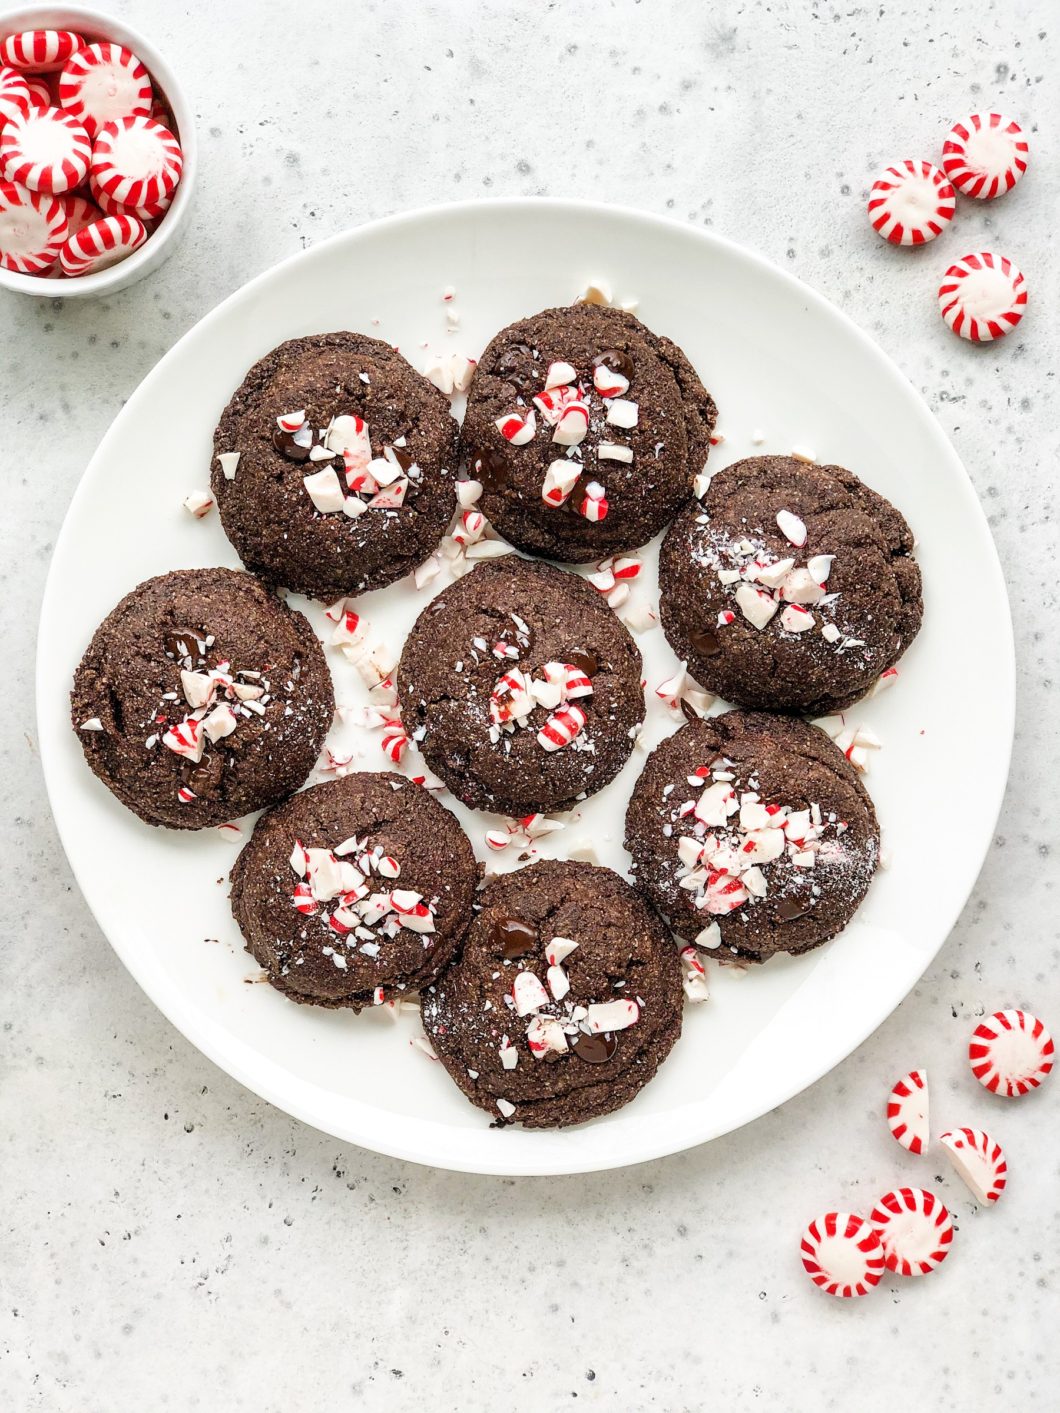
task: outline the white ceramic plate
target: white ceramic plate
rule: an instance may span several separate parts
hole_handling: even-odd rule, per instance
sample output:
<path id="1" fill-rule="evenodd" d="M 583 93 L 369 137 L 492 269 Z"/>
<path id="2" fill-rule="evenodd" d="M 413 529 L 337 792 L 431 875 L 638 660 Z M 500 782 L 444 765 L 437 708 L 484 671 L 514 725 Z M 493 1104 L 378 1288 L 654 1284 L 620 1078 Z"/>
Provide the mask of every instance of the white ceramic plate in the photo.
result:
<path id="1" fill-rule="evenodd" d="M 1013 723 L 1014 665 L 1006 593 L 990 534 L 965 472 L 923 402 L 874 344 L 823 299 L 761 259 L 719 238 L 645 214 L 575 203 L 513 201 L 437 208 L 362 227 L 296 257 L 244 287 L 191 330 L 144 381 L 114 423 L 84 475 L 57 543 L 42 612 L 38 675 L 41 748 L 49 793 L 64 844 L 86 900 L 121 958 L 148 995 L 194 1044 L 247 1087 L 306 1122 L 372 1149 L 438 1166 L 503 1174 L 548 1174 L 621 1166 L 687 1148 L 756 1118 L 817 1079 L 854 1049 L 906 995 L 943 943 L 974 883 L 996 819 L 1006 778 Z M 70 676 L 96 624 L 131 586 L 169 568 L 238 563 L 215 515 L 198 522 L 180 508 L 187 491 L 207 482 L 212 430 L 223 405 L 252 362 L 286 337 L 333 329 L 367 330 L 398 344 L 420 364 L 423 344 L 476 354 L 499 327 L 541 308 L 570 301 L 591 278 L 609 278 L 617 298 L 635 295 L 644 321 L 682 344 L 716 398 L 725 441 L 714 453 L 714 467 L 750 454 L 809 446 L 822 459 L 848 465 L 903 510 L 919 536 L 927 609 L 925 628 L 904 661 L 898 686 L 854 710 L 884 741 L 868 777 L 891 860 L 845 935 L 801 960 L 783 958 L 743 976 L 712 967 L 712 999 L 688 1010 L 683 1037 L 654 1082 L 620 1113 L 568 1132 L 492 1131 L 437 1066 L 410 1044 L 417 1020 L 317 1011 L 288 1003 L 268 986 L 245 984 L 258 973 L 241 947 L 223 884 L 237 848 L 218 833 L 181 834 L 148 828 L 122 809 L 88 771 L 67 718 Z M 642 757 L 637 753 L 625 772 L 541 848 L 546 855 L 592 841 L 602 861 L 624 870 L 621 817 Z M 374 630 L 398 652 L 410 622 L 441 582 L 417 593 L 408 581 L 361 601 Z M 650 689 L 676 666 L 661 633 L 640 636 Z M 364 769 L 384 767 L 377 734 L 343 728 Z M 351 668 L 331 650 L 339 701 L 365 700 Z M 481 855 L 489 818 L 456 809 Z M 456 333 L 447 333 L 441 291 L 452 284 L 462 320 Z M 674 728 L 664 709 L 651 706 L 646 734 L 652 744 Z M 646 591 L 654 593 L 655 547 L 645 553 Z M 967 613 L 968 585 L 976 585 L 976 613 Z"/>

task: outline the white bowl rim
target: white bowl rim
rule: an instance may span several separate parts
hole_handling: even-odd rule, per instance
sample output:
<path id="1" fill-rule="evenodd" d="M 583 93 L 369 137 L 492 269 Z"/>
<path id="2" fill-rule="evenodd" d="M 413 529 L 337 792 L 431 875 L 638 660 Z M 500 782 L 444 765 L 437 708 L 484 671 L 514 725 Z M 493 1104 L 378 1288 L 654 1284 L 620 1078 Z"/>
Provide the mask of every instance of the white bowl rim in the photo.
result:
<path id="1" fill-rule="evenodd" d="M 44 298 L 81 297 L 104 294 L 134 283 L 146 262 L 161 263 L 162 252 L 178 234 L 188 215 L 197 171 L 197 140 L 193 113 L 182 86 L 165 59 L 146 36 L 117 18 L 77 4 L 52 6 L 29 6 L 0 14 L 0 37 L 29 28 L 67 28 L 77 30 L 78 23 L 93 38 L 109 39 L 130 49 L 142 60 L 173 114 L 183 155 L 182 176 L 172 203 L 156 231 L 131 256 L 97 273 L 59 281 L 45 275 L 29 275 L 0 269 L 0 287 Z"/>

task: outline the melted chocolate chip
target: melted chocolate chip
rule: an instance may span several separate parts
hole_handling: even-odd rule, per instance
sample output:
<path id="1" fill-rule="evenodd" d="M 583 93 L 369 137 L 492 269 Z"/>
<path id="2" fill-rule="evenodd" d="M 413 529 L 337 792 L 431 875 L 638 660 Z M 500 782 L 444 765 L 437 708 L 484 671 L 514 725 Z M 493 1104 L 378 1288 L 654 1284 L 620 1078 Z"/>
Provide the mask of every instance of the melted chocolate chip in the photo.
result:
<path id="1" fill-rule="evenodd" d="M 532 365 L 533 359 L 532 350 L 525 343 L 517 343 L 508 346 L 501 355 L 496 367 L 497 376 L 502 378 L 521 391 L 528 391 L 535 387 L 535 379 L 532 371 L 528 371 L 524 365 L 528 363 Z"/>
<path id="2" fill-rule="evenodd" d="M 538 938 L 536 928 L 515 918 L 506 917 L 494 922 L 490 935 L 491 945 L 500 950 L 505 960 L 514 960 L 526 956 L 537 948 Z"/>
<path id="3" fill-rule="evenodd" d="M 506 484 L 508 480 L 508 469 L 502 457 L 494 452 L 488 450 L 480 454 L 476 455 L 474 463 L 478 478 L 486 489 L 498 489 Z"/>
<path id="4" fill-rule="evenodd" d="M 698 714 L 692 705 L 686 700 L 682 698 L 679 703 L 680 709 L 686 720 L 691 723 L 700 719 Z"/>
<path id="5" fill-rule="evenodd" d="M 596 656 L 588 649 L 577 647 L 568 652 L 566 660 L 586 676 L 592 678 L 598 670 L 599 665 Z"/>
<path id="6" fill-rule="evenodd" d="M 292 434 L 278 427 L 272 432 L 272 444 L 275 450 L 290 460 L 300 463 L 308 460 L 312 444 L 312 436 L 307 442 L 301 429 L 298 434 Z M 296 435 L 302 436 L 302 441 L 295 441 Z"/>
<path id="7" fill-rule="evenodd" d="M 198 643 L 203 636 L 201 630 L 176 630 L 163 635 L 163 650 L 167 656 L 178 660 L 182 660 L 187 657 L 195 658 L 200 657 Z"/>
<path id="8" fill-rule="evenodd" d="M 775 909 L 775 917 L 778 922 L 789 922 L 805 916 L 812 910 L 814 903 L 812 894 L 808 891 L 803 891 L 779 899 Z"/>
<path id="9" fill-rule="evenodd" d="M 623 350 L 615 349 L 609 349 L 595 356 L 592 361 L 593 368 L 603 365 L 627 379 L 632 382 L 634 371 L 634 364 L 629 354 Z"/>
<path id="10" fill-rule="evenodd" d="M 579 1034 L 572 1044 L 571 1049 L 580 1060 L 593 1065 L 608 1063 L 618 1050 L 618 1037 L 613 1033 L 592 1035 Z"/>
<path id="11" fill-rule="evenodd" d="M 690 635 L 690 643 L 695 651 L 705 657 L 711 657 L 721 652 L 721 644 L 715 631 L 710 627 L 697 630 Z"/>
<path id="12" fill-rule="evenodd" d="M 186 761 L 182 774 L 183 782 L 198 796 L 207 796 L 216 792 L 220 784 L 223 767 L 223 758 L 219 751 L 214 750 L 206 753 L 197 765 Z"/>

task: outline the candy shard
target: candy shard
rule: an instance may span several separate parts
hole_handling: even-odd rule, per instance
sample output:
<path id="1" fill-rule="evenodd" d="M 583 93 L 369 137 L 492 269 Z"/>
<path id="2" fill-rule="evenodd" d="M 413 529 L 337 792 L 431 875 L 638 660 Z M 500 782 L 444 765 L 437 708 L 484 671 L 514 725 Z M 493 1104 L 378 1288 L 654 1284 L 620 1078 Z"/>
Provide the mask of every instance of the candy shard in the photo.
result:
<path id="1" fill-rule="evenodd" d="M 883 1194 L 870 1214 L 869 1221 L 879 1234 L 883 1247 L 885 1262 L 888 1269 L 903 1276 L 918 1276 L 929 1273 L 938 1267 L 948 1254 L 953 1236 L 952 1220 L 946 1207 L 932 1192 L 916 1187 L 902 1187 Z"/>
<path id="2" fill-rule="evenodd" d="M 997 1012 L 985 1018 L 974 1031 L 969 1046 L 969 1061 L 976 1077 L 988 1090 L 1006 1097 L 1019 1097 L 1038 1087 L 1053 1068 L 1054 1043 L 1043 1023 L 1032 1013 L 1011 1009 Z"/>
<path id="3" fill-rule="evenodd" d="M 996 1202 L 1005 1188 L 1007 1180 L 1007 1165 L 1004 1153 L 999 1144 L 981 1129 L 962 1128 L 949 1131 L 940 1136 L 940 1141 L 955 1170 L 981 1204 L 988 1205 Z"/>
<path id="4" fill-rule="evenodd" d="M 886 1113 L 889 1129 L 896 1141 L 910 1152 L 918 1155 L 925 1152 L 930 1141 L 928 1088 L 926 1070 L 918 1069 L 910 1072 L 895 1084 L 889 1096 Z"/>
<path id="5" fill-rule="evenodd" d="M 807 1225 L 801 1240 L 801 1257 L 804 1268 L 814 1284 L 830 1295 L 846 1298 L 866 1295 L 877 1285 L 884 1271 L 884 1253 L 879 1234 L 864 1218 L 852 1213 L 830 1212 L 814 1219 Z"/>

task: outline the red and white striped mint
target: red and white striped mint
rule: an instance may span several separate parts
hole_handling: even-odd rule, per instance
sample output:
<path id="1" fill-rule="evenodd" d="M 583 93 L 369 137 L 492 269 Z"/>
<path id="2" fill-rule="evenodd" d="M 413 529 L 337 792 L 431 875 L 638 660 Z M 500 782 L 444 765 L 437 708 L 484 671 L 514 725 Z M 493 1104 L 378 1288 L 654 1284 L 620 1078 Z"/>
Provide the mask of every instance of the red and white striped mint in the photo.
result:
<path id="1" fill-rule="evenodd" d="M 56 107 L 41 110 L 33 109 L 25 116 L 8 121 L 0 134 L 0 166 L 5 180 L 16 182 L 33 190 L 61 193 L 81 185 L 88 173 L 92 155 L 92 146 L 85 128 L 73 117 Z"/>
<path id="2" fill-rule="evenodd" d="M 533 409 L 529 409 L 524 413 L 517 411 L 495 419 L 495 424 L 503 436 L 514 446 L 522 446 L 531 441 L 536 431 L 536 419 Z"/>
<path id="3" fill-rule="evenodd" d="M 409 745 L 409 739 L 400 721 L 396 720 L 391 720 L 386 723 L 381 740 L 381 747 L 385 755 L 395 764 L 400 763 Z"/>
<path id="4" fill-rule="evenodd" d="M 82 122 L 92 137 L 104 124 L 130 116 L 150 114 L 154 97 L 150 76 L 141 61 L 130 51 L 115 43 L 101 42 L 85 46 L 72 55 L 63 67 L 59 81 L 59 101 L 61 106 Z"/>
<path id="5" fill-rule="evenodd" d="M 585 713 L 575 704 L 570 704 L 551 714 L 536 735 L 538 743 L 546 752 L 551 753 L 568 746 L 583 729 L 587 719 Z"/>
<path id="6" fill-rule="evenodd" d="M 569 446 L 578 445 L 584 438 L 588 429 L 589 419 L 589 405 L 578 398 L 568 402 L 553 432 L 552 441 L 557 444 Z"/>
<path id="7" fill-rule="evenodd" d="M 84 227 L 66 241 L 60 252 L 60 261 L 63 269 L 68 275 L 77 276 L 100 271 L 124 259 L 147 240 L 147 229 L 137 217 L 129 215 L 103 217 Z"/>
<path id="8" fill-rule="evenodd" d="M 993 1204 L 998 1200 L 1007 1183 L 1007 1165 L 1002 1147 L 981 1129 L 962 1128 L 943 1133 L 939 1139 L 955 1170 L 979 1202 L 984 1205 Z"/>
<path id="9" fill-rule="evenodd" d="M 68 31 L 43 29 L 20 32 L 6 36 L 0 43 L 0 62 L 17 69 L 33 73 L 52 72 L 61 69 L 71 56 L 81 48 L 84 42 L 78 34 Z"/>
<path id="10" fill-rule="evenodd" d="M 606 518 L 609 510 L 609 505 L 604 486 L 595 480 L 587 483 L 583 496 L 576 506 L 578 513 L 592 523 L 597 523 Z"/>
<path id="11" fill-rule="evenodd" d="M 613 1033 L 628 1028 L 637 1023 L 640 1017 L 640 1007 L 637 1001 L 630 999 L 618 999 L 607 1002 L 590 1004 L 586 1009 L 585 1024 L 591 1034 Z"/>
<path id="12" fill-rule="evenodd" d="M 47 193 L 34 192 L 14 183 L 0 182 L 0 268 L 22 274 L 37 275 L 49 270 L 55 265 L 68 234 L 68 219 L 60 198 Z"/>
<path id="13" fill-rule="evenodd" d="M 908 1073 L 895 1084 L 888 1098 L 886 1117 L 891 1134 L 899 1144 L 913 1154 L 924 1154 L 930 1140 L 929 1117 L 929 1099 L 926 1070 L 918 1069 Z"/>
<path id="14" fill-rule="evenodd" d="M 880 1282 L 884 1269 L 884 1253 L 878 1232 L 862 1217 L 852 1213 L 830 1212 L 814 1219 L 807 1225 L 801 1240 L 801 1257 L 804 1268 L 814 1284 L 830 1295 L 846 1298 L 866 1295 Z"/>
<path id="15" fill-rule="evenodd" d="M 569 496 L 582 471 L 581 465 L 576 461 L 564 459 L 558 459 L 551 462 L 546 472 L 542 487 L 542 498 L 546 504 L 556 507 L 563 505 Z"/>
<path id="16" fill-rule="evenodd" d="M 1006 257 L 995 252 L 985 251 L 967 255 L 949 267 L 939 288 L 939 305 L 942 316 L 953 332 L 970 341 L 987 342 L 1002 337 L 1017 326 L 1024 314 L 1028 296 L 1024 274 Z"/>
<path id="17" fill-rule="evenodd" d="M 183 157 L 179 142 L 169 130 L 149 117 L 133 116 L 104 124 L 97 133 L 92 150 L 90 183 L 93 193 L 136 213 L 154 211 L 160 203 L 173 195 L 182 173 Z"/>
<path id="18" fill-rule="evenodd" d="M 969 1059 L 974 1075 L 988 1090 L 1006 1097 L 1019 1097 L 1039 1086 L 1053 1068 L 1054 1044 L 1048 1031 L 1040 1020 L 1029 1012 L 1011 1009 L 997 1012 L 983 1020 L 973 1033 L 969 1046 Z"/>
<path id="19" fill-rule="evenodd" d="M 38 111 L 54 106 L 54 100 L 45 80 L 27 77 L 26 81 L 30 105 L 30 109 Z"/>
<path id="20" fill-rule="evenodd" d="M 980 199 L 993 199 L 1011 190 L 1027 170 L 1029 155 L 1027 139 L 1018 123 L 1004 115 L 992 112 L 973 114 L 955 124 L 948 134 L 943 147 L 943 168 L 948 178 L 962 195 Z"/>
<path id="21" fill-rule="evenodd" d="M 933 1193 L 920 1188 L 902 1187 L 883 1194 L 868 1219 L 880 1236 L 887 1269 L 904 1276 L 917 1276 L 929 1273 L 938 1267 L 948 1254 L 953 1236 L 953 1225 L 948 1209 Z"/>
<path id="22" fill-rule="evenodd" d="M 938 237 L 951 221 L 955 212 L 955 194 L 952 184 L 942 171 L 926 161 L 907 159 L 886 168 L 872 185 L 867 208 L 870 220 L 877 233 L 892 243 L 905 246 L 924 244 Z"/>
<path id="23" fill-rule="evenodd" d="M 0 65 L 0 126 L 11 120 L 28 114 L 32 107 L 29 88 L 26 78 L 13 68 Z"/>

